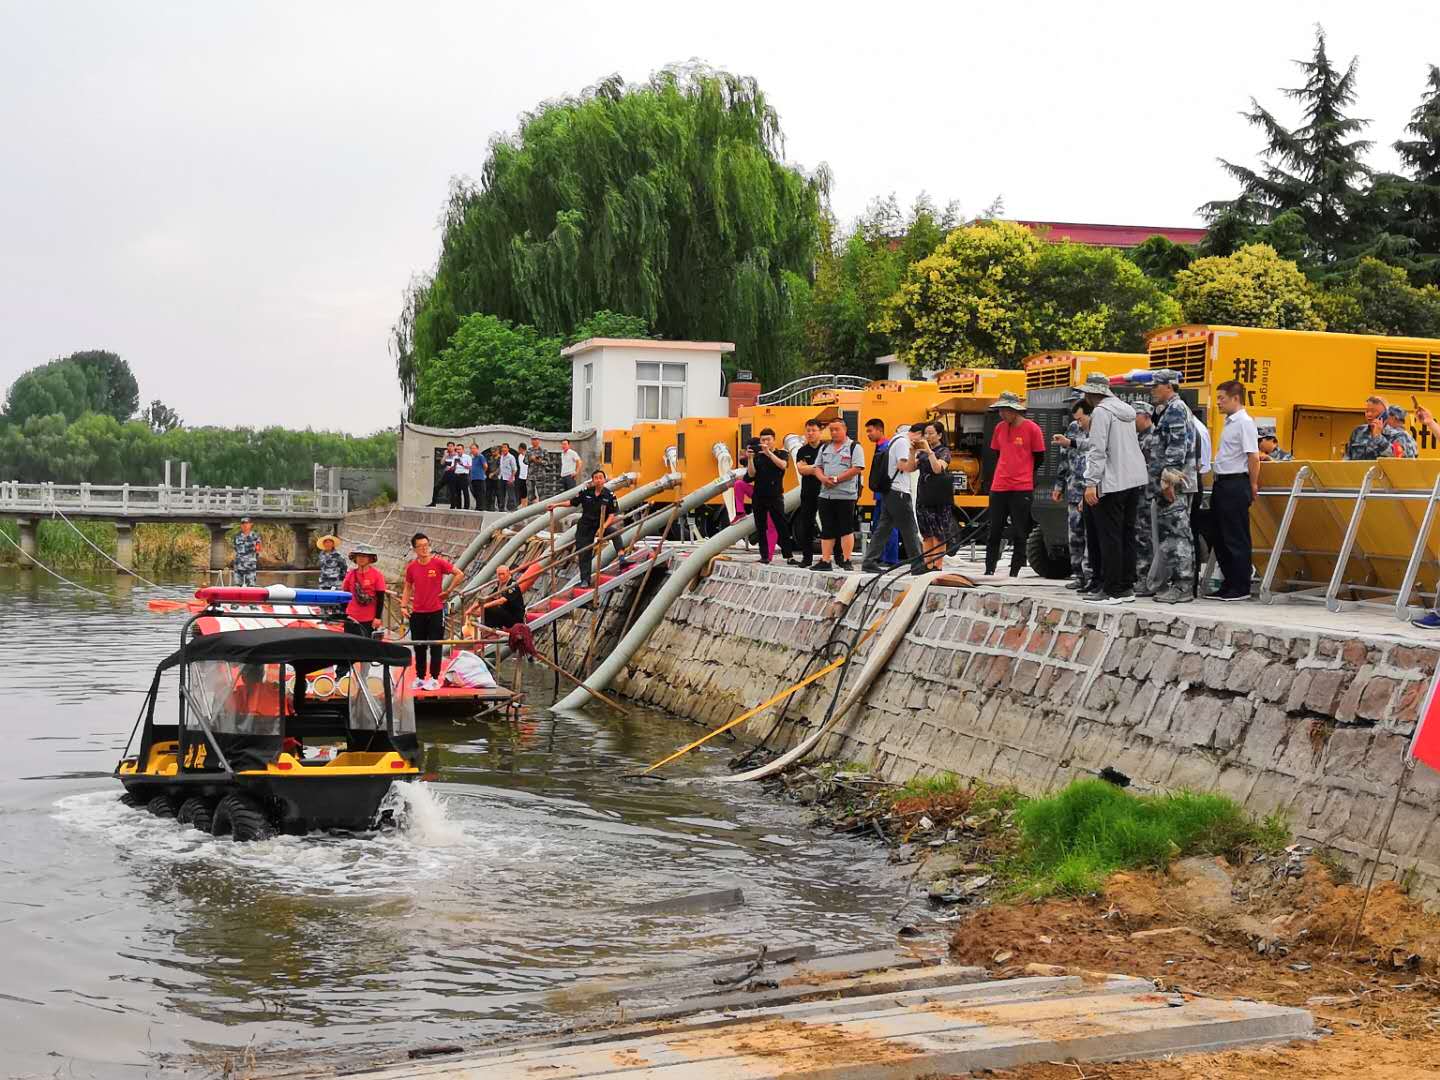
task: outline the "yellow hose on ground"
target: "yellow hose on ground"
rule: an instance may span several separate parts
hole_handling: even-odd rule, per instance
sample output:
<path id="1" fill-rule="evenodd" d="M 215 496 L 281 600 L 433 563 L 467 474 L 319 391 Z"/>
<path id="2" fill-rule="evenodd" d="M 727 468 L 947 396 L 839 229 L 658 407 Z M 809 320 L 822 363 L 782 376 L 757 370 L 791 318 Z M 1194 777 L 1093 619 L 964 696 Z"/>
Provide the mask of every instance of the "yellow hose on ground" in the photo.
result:
<path id="1" fill-rule="evenodd" d="M 774 696 L 645 769 L 640 775 L 646 775 L 699 747 L 717 736 L 762 713 L 776 704 L 843 665 L 846 661 L 846 656 L 842 656 L 834 661 Z M 874 621 L 864 632 L 856 644 L 856 649 L 875 632 L 888 616 L 888 611 Z"/>
<path id="2" fill-rule="evenodd" d="M 884 669 L 922 606 L 929 586 L 943 575 L 942 571 L 910 578 L 908 590 L 893 603 L 890 623 L 867 657 L 853 687 L 831 716 L 823 725 L 786 753 L 766 764 L 742 773 L 713 777 L 715 783 L 734 783 L 758 780 L 782 771 L 807 756 L 847 714 L 864 699 L 872 683 Z"/>

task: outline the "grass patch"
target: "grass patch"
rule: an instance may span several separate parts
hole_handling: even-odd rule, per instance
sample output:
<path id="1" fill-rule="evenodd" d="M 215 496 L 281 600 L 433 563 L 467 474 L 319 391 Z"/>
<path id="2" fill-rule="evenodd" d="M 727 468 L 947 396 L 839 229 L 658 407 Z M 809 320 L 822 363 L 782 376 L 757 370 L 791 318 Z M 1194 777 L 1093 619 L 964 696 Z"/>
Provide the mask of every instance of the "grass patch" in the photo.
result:
<path id="1" fill-rule="evenodd" d="M 1135 795 L 1098 779 L 1076 781 L 1051 797 L 1022 802 L 1015 812 L 1020 835 L 1017 851 L 1006 869 L 1017 893 L 1037 898 L 1054 894 L 1081 895 L 1097 891 L 1111 872 L 1132 868 L 1163 868 L 1176 858 L 1199 854 L 1235 855 L 1245 849 L 1278 850 L 1288 842 L 1288 831 L 1278 815 L 1257 822 L 1226 796 L 1185 792 L 1168 795 Z"/>
<path id="2" fill-rule="evenodd" d="M 969 784 L 953 773 L 944 772 L 927 776 L 914 776 L 903 785 L 890 792 L 892 803 L 912 799 L 923 799 L 946 795 L 953 795 L 968 790 Z"/>

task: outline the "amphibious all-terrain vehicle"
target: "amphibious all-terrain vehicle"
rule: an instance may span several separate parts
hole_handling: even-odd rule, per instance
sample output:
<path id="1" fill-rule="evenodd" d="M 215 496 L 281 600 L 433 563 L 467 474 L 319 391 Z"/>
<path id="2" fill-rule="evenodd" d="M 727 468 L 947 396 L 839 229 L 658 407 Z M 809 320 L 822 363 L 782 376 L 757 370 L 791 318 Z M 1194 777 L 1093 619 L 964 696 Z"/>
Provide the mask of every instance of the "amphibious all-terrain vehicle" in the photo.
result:
<path id="1" fill-rule="evenodd" d="M 181 647 L 159 664 L 115 775 L 125 787 L 125 802 L 235 840 L 266 839 L 277 831 L 296 833 L 327 828 L 362 830 L 378 824 L 382 801 L 394 781 L 413 781 L 420 773 L 413 704 L 403 676 L 411 654 L 405 647 L 307 624 L 196 634 L 198 615 L 186 622 Z M 178 712 L 170 723 L 156 713 L 166 672 L 178 673 Z M 336 685 L 349 685 L 347 694 L 334 694 Z"/>

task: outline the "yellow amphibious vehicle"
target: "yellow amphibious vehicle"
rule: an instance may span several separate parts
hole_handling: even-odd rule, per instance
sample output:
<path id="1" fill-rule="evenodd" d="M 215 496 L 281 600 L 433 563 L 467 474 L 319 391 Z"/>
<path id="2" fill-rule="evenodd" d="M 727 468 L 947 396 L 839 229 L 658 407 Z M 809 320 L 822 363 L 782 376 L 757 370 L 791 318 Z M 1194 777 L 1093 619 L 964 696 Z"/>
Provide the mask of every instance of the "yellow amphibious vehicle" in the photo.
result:
<path id="1" fill-rule="evenodd" d="M 203 633 L 193 631 L 200 614 L 187 621 L 179 649 L 159 664 L 115 775 L 125 787 L 124 802 L 237 841 L 266 839 L 278 831 L 292 833 L 328 828 L 363 830 L 380 824 L 381 804 L 393 782 L 417 779 L 419 754 L 412 703 L 403 676 L 411 655 L 405 647 L 307 624 Z M 160 714 L 160 689 L 167 672 L 178 675 L 178 710 L 171 718 Z M 348 695 L 323 694 L 316 684 L 331 687 L 339 678 L 348 682 Z"/>

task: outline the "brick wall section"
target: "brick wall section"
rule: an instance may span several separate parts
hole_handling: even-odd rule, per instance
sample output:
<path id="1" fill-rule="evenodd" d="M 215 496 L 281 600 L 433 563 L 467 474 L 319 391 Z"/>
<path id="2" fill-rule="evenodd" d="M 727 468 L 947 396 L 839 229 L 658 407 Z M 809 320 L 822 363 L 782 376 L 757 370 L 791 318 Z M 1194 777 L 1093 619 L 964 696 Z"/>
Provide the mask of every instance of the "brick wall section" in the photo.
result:
<path id="1" fill-rule="evenodd" d="M 379 550 L 381 571 L 390 579 L 402 572 L 410 550 L 410 538 L 416 531 L 425 532 L 431 539 L 433 549 L 451 559 L 457 558 L 482 527 L 482 521 L 492 521 L 501 515 L 492 513 L 406 508 L 393 511 L 387 507 L 350 513 L 341 523 L 337 532 L 345 546 L 357 542 L 368 543 Z"/>
<path id="2" fill-rule="evenodd" d="M 1301 838 L 1332 847 L 1356 867 L 1372 856 L 1423 697 L 1437 662 L 1437 650 L 1397 641 L 1355 638 L 1200 617 L 1182 609 L 1162 615 L 1029 599 L 1001 592 L 936 588 L 866 701 L 821 748 L 826 757 L 864 762 L 892 781 L 945 770 L 1042 793 L 1108 766 L 1128 775 L 1139 790 L 1195 789 L 1225 791 L 1257 815 L 1282 810 Z M 628 696 L 710 725 L 732 718 L 798 678 L 809 652 L 833 629 L 839 578 L 719 561 L 708 578 L 678 602 L 615 689 Z M 1440 899 L 1440 776 L 1420 766 L 1398 812 L 1384 864 L 1415 872 L 1419 894 Z M 790 717 L 823 717 L 833 683 L 828 680 L 796 697 Z M 788 745 L 803 735 L 804 722 L 787 723 L 778 741 Z M 756 739 L 775 722 L 772 712 L 747 725 Z M 861 615 L 852 609 L 846 626 L 856 626 Z"/>

